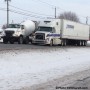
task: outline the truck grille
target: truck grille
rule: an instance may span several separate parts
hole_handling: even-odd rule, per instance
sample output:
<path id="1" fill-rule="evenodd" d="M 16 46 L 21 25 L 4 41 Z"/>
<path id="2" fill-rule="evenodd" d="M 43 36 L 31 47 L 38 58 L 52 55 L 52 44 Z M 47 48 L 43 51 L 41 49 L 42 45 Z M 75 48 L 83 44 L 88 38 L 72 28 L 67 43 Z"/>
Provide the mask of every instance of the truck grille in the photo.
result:
<path id="1" fill-rule="evenodd" d="M 45 40 L 45 34 L 42 33 L 38 33 L 35 35 L 35 39 L 41 40 Z"/>
<path id="2" fill-rule="evenodd" d="M 14 31 L 5 31 L 6 36 L 12 36 L 14 33 Z"/>

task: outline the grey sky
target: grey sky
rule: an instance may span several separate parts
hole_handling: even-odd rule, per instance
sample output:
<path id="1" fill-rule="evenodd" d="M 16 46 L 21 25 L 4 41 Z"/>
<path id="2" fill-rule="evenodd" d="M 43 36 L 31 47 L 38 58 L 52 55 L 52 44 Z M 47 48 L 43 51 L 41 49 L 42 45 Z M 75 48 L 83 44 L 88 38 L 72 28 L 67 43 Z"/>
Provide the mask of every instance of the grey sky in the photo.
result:
<path id="1" fill-rule="evenodd" d="M 79 14 L 80 19 L 84 24 L 85 22 L 85 18 L 83 17 L 89 16 L 90 18 L 90 11 L 89 13 L 90 9 L 90 0 L 12 0 L 10 3 L 10 5 L 23 9 L 28 11 L 32 11 L 30 12 L 22 11 L 24 13 L 30 14 L 31 16 L 27 16 L 21 15 L 14 13 L 10 12 L 10 22 L 11 24 L 12 20 L 16 23 L 18 23 L 24 20 L 29 19 L 39 20 L 41 18 L 34 18 L 37 17 L 48 17 L 52 16 L 53 18 L 54 16 L 54 6 L 57 6 L 57 16 L 61 13 L 65 11 L 70 11 L 75 12 L 78 16 Z M 6 11 L 1 11 L 0 9 L 0 26 L 1 26 L 6 23 Z M 0 0 L 0 8 L 6 8 L 6 2 L 5 4 L 4 0 Z M 21 10 L 16 9 L 10 6 L 9 8 L 17 11 L 21 11 Z M 30 13 L 33 12 L 37 13 L 38 14 Z M 40 14 L 46 14 L 44 15 L 38 15 Z M 30 17 L 32 16 L 36 16 L 34 17 Z M 47 3 L 42 3 L 45 2 Z M 50 15 L 50 16 L 46 16 L 49 15 Z M 89 20 L 90 22 L 90 19 Z"/>

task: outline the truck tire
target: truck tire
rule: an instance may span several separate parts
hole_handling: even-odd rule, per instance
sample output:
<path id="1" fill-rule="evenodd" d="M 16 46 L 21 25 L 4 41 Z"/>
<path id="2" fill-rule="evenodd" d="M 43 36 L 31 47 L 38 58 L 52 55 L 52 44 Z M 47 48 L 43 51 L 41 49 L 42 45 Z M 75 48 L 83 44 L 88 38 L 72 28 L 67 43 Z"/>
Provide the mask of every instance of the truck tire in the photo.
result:
<path id="1" fill-rule="evenodd" d="M 67 44 L 67 40 L 64 40 L 64 46 L 68 45 Z"/>
<path id="2" fill-rule="evenodd" d="M 12 40 L 10 40 L 10 44 L 14 44 L 14 41 Z"/>
<path id="3" fill-rule="evenodd" d="M 26 37 L 23 42 L 25 44 L 29 44 L 29 37 Z"/>
<path id="4" fill-rule="evenodd" d="M 88 45 L 87 44 L 87 41 L 84 41 L 84 46 Z"/>
<path id="5" fill-rule="evenodd" d="M 33 43 L 32 39 L 31 41 L 30 41 L 32 45 Z"/>
<path id="6" fill-rule="evenodd" d="M 81 41 L 79 39 L 77 42 L 77 46 L 81 46 Z"/>
<path id="7" fill-rule="evenodd" d="M 79 46 L 82 46 L 82 41 L 79 41 Z"/>
<path id="8" fill-rule="evenodd" d="M 84 46 L 84 41 L 82 41 L 82 46 Z"/>
<path id="9" fill-rule="evenodd" d="M 3 38 L 3 43 L 6 44 L 8 43 L 8 40 L 5 38 Z"/>
<path id="10" fill-rule="evenodd" d="M 64 41 L 62 39 L 61 44 L 61 46 L 64 46 Z"/>
<path id="11" fill-rule="evenodd" d="M 50 46 L 53 46 L 53 40 L 50 41 Z"/>
<path id="12" fill-rule="evenodd" d="M 18 44 L 23 44 L 23 36 L 20 36 L 18 40 Z"/>
<path id="13" fill-rule="evenodd" d="M 66 40 L 62 40 L 61 42 L 61 46 L 66 46 L 67 45 L 67 41 Z"/>

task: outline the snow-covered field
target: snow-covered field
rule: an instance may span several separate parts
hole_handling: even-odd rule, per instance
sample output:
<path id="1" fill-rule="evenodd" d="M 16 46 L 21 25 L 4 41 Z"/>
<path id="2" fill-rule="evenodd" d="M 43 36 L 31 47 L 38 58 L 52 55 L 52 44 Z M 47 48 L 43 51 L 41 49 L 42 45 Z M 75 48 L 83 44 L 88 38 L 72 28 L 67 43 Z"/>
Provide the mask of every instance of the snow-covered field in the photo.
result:
<path id="1" fill-rule="evenodd" d="M 77 47 L 75 48 L 62 48 L 55 50 L 47 50 L 43 51 L 39 50 L 34 51 L 32 50 L 18 51 L 20 50 L 12 51 L 4 51 L 0 52 L 0 90 L 12 90 L 19 89 L 25 87 L 31 86 L 35 84 L 38 84 L 52 80 L 59 77 L 59 78 L 65 76 L 63 75 L 67 75 L 72 74 L 76 72 L 85 70 L 90 68 L 90 48 L 88 47 L 84 48 L 86 47 L 77 48 Z"/>

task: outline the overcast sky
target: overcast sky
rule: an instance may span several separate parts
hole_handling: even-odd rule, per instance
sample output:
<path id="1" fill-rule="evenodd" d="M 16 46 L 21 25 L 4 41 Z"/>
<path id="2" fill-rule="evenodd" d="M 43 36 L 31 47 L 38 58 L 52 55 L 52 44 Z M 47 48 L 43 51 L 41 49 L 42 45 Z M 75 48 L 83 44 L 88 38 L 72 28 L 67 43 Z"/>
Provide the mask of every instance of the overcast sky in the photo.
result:
<path id="1" fill-rule="evenodd" d="M 58 7 L 57 8 L 57 16 L 61 13 L 65 11 L 70 11 L 74 12 L 79 16 L 80 20 L 84 23 L 87 21 L 85 20 L 87 19 L 83 18 L 89 16 L 90 17 L 90 0 L 11 0 L 9 8 L 15 12 L 18 11 L 19 13 L 23 12 L 25 15 L 21 15 L 16 13 L 10 12 L 10 24 L 12 21 L 12 19 L 14 23 L 19 23 L 23 21 L 23 20 L 30 19 L 38 20 L 42 18 L 50 17 L 54 17 L 55 10 L 54 9 L 55 7 L 54 6 Z M 4 11 L 0 10 L 0 26 L 6 23 L 6 18 L 7 16 L 6 11 Z M 0 0 L 0 8 L 6 8 L 6 2 L 5 4 L 4 0 Z M 19 10 L 20 9 L 13 8 L 16 7 L 22 9 L 29 11 L 28 12 Z M 89 19 L 89 25 L 90 23 L 90 18 Z M 26 16 L 27 13 L 28 16 Z M 15 6 L 13 7 L 10 6 Z M 44 15 L 41 15 L 42 14 Z"/>

